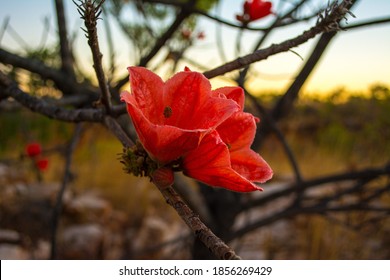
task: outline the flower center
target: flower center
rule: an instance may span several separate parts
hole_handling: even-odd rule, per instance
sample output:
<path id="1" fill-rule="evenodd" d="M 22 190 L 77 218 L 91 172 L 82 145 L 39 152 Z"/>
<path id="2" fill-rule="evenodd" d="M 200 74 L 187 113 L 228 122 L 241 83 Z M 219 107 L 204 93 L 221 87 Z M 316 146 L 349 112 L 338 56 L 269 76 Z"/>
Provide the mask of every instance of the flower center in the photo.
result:
<path id="1" fill-rule="evenodd" d="M 172 116 L 172 108 L 168 106 L 167 105 L 164 109 L 164 110 L 163 114 L 165 118 L 168 118 Z"/>

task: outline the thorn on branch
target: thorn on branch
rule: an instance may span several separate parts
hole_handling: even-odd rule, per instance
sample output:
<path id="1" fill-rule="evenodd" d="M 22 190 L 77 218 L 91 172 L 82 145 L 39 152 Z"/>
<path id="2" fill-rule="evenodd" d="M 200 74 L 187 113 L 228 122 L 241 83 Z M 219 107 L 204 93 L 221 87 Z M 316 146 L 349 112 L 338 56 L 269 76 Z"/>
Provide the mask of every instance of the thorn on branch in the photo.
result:
<path id="1" fill-rule="evenodd" d="M 102 12 L 102 5 L 105 1 L 106 0 L 101 0 L 97 5 L 96 2 L 98 1 L 84 0 L 78 0 L 79 4 L 74 0 L 72 0 L 75 5 L 76 5 L 78 9 L 77 10 L 84 22 L 87 29 L 81 28 L 85 33 L 86 31 L 86 36 L 90 39 L 92 33 L 96 32 L 97 20 L 102 18 L 100 18 L 100 16 Z"/>

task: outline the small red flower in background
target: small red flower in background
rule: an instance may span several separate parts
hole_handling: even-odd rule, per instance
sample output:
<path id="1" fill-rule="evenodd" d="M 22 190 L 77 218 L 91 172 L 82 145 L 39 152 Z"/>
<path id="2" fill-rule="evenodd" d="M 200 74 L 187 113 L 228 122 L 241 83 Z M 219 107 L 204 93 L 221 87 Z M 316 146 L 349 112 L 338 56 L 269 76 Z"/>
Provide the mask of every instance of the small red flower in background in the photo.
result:
<path id="1" fill-rule="evenodd" d="M 38 143 L 31 143 L 27 144 L 25 149 L 26 151 L 27 156 L 32 157 L 34 157 L 40 155 L 42 150 L 41 149 L 41 145 Z"/>
<path id="2" fill-rule="evenodd" d="M 180 72 L 164 83 L 159 76 L 142 67 L 129 67 L 131 91 L 121 93 L 121 99 L 127 103 L 127 109 L 143 147 L 151 158 L 156 161 L 158 166 L 155 182 L 163 181 L 165 185 L 169 184 L 173 178 L 167 169 L 181 170 L 188 176 L 210 185 L 240 192 L 247 192 L 262 189 L 253 182 L 264 182 L 272 178 L 272 170 L 264 160 L 250 148 L 255 135 L 257 118 L 248 113 L 243 112 L 244 100 L 244 91 L 238 87 L 226 87 L 212 90 L 209 82 L 201 73 L 193 72 L 186 68 L 184 72 Z"/>
<path id="3" fill-rule="evenodd" d="M 43 159 L 39 159 L 35 161 L 35 164 L 38 169 L 42 171 L 45 171 L 48 167 L 49 162 L 48 159 L 44 158 Z"/>
<path id="4" fill-rule="evenodd" d="M 243 6 L 243 14 L 241 15 L 236 15 L 236 19 L 241 22 L 245 24 L 260 19 L 269 15 L 272 14 L 271 7 L 272 9 L 272 3 L 268 1 L 258 0 L 246 0 Z"/>
<path id="5" fill-rule="evenodd" d="M 31 158 L 33 161 L 35 166 L 38 170 L 43 171 L 47 169 L 48 167 L 49 162 L 48 159 L 44 158 L 43 159 L 41 155 L 42 153 L 42 149 L 40 144 L 38 143 L 30 143 L 26 145 L 25 149 L 27 156 Z"/>

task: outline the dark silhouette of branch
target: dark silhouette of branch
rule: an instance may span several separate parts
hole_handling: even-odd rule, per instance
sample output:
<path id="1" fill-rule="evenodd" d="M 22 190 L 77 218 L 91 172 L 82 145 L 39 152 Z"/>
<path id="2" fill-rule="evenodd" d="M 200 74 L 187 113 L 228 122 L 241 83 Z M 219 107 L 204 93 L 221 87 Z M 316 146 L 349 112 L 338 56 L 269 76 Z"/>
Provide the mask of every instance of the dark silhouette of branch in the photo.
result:
<path id="1" fill-rule="evenodd" d="M 328 33 L 324 33 L 320 38 L 318 42 L 314 48 L 312 53 L 300 72 L 286 92 L 283 96 L 278 102 L 273 109 L 271 114 L 275 120 L 279 120 L 290 113 L 293 104 L 297 97 L 300 90 L 307 79 L 312 72 L 314 68 L 317 64 L 322 55 L 331 41 L 337 33 L 335 32 Z M 265 128 L 262 132 L 265 134 Z"/>
<path id="2" fill-rule="evenodd" d="M 93 65 L 99 85 L 101 91 L 101 95 L 100 100 L 109 114 L 111 113 L 111 95 L 109 89 L 108 84 L 106 80 L 105 75 L 102 64 L 102 56 L 99 45 L 97 31 L 97 21 L 102 11 L 101 7 L 105 0 L 101 0 L 97 5 L 94 0 L 93 2 L 90 0 L 83 0 L 79 5 L 75 3 L 77 6 L 82 19 L 83 19 L 86 27 L 86 31 L 89 45 L 91 50 L 94 64 Z"/>
<path id="3" fill-rule="evenodd" d="M 373 19 L 355 23 L 353 24 L 346 24 L 341 27 L 344 30 L 349 30 L 364 27 L 381 24 L 388 23 L 390 22 L 390 17 L 382 17 L 384 18 Z"/>
<path id="4" fill-rule="evenodd" d="M 303 181 L 299 166 L 297 161 L 289 145 L 282 132 L 278 127 L 276 123 L 271 116 L 256 99 L 255 97 L 250 94 L 251 93 L 246 92 L 246 96 L 251 100 L 255 107 L 259 112 L 262 116 L 263 122 L 267 124 L 272 130 L 275 135 L 282 145 L 283 148 L 292 168 L 294 173 L 297 186 L 299 186 Z M 302 197 L 302 192 L 301 188 L 297 188 L 297 203 L 299 202 L 301 195 Z"/>
<path id="5" fill-rule="evenodd" d="M 323 33 L 314 48 L 313 51 L 307 61 L 285 93 L 278 101 L 272 110 L 271 114 L 273 119 L 277 121 L 288 115 L 291 111 L 294 103 L 297 98 L 302 87 L 322 56 L 328 46 L 337 33 L 337 30 L 334 31 Z M 261 144 L 261 139 L 265 139 L 268 133 L 270 133 L 271 129 L 267 123 L 262 127 L 262 130 L 257 130 L 256 140 L 253 147 L 258 148 Z M 357 1 L 347 2 L 347 8 L 350 9 Z M 345 17 L 341 17 L 336 21 L 338 21 L 337 26 L 339 26 L 341 20 Z"/>
<path id="6" fill-rule="evenodd" d="M 10 18 L 8 15 L 7 17 L 5 17 L 1 27 L 0 30 L 0 45 L 2 40 L 2 39 L 9 24 Z"/>
<path id="7" fill-rule="evenodd" d="M 63 201 L 63 197 L 66 189 L 71 178 L 71 165 L 74 151 L 79 140 L 81 135 L 82 129 L 82 124 L 77 124 L 72 138 L 66 148 L 64 153 L 65 159 L 65 165 L 63 178 L 60 189 L 57 195 L 56 202 L 53 212 L 53 221 L 51 231 L 51 250 L 50 259 L 57 259 L 57 233 L 60 216 L 62 211 Z"/>
<path id="8" fill-rule="evenodd" d="M 62 64 L 62 70 L 71 80 L 75 80 L 75 75 L 73 67 L 74 63 L 73 59 L 73 55 L 71 51 L 70 46 L 68 39 L 68 34 L 67 30 L 66 19 L 63 0 L 55 0 L 55 5 L 57 17 L 58 34 L 60 46 L 60 52 Z"/>
<path id="9" fill-rule="evenodd" d="M 294 192 L 296 188 L 309 189 L 316 188 L 320 187 L 325 184 L 353 180 L 371 180 L 381 176 L 387 175 L 390 176 L 390 164 L 386 164 L 385 166 L 377 168 L 370 168 L 358 171 L 350 172 L 346 172 L 304 181 L 299 184 L 294 183 L 287 186 L 283 189 L 264 196 L 258 199 L 250 201 L 246 203 L 241 206 L 241 211 L 245 211 L 254 207 L 262 206 L 275 200 L 282 197 L 286 197 Z"/>
<path id="10" fill-rule="evenodd" d="M 274 212 L 258 220 L 251 223 L 245 225 L 234 232 L 227 239 L 227 241 L 231 241 L 257 229 L 273 223 L 280 220 L 285 219 L 291 218 L 298 215 L 302 214 L 309 215 L 324 215 L 330 212 L 347 212 L 354 211 L 367 212 L 367 211 L 384 213 L 390 213 L 390 207 L 384 207 L 374 206 L 368 205 L 366 200 L 366 202 L 347 203 L 343 205 L 337 205 L 335 206 L 330 203 L 321 203 L 313 205 L 307 206 L 298 206 L 293 203 L 292 205 L 285 208 L 277 212 Z M 389 185 L 387 185 L 378 192 L 376 196 L 389 191 Z"/>

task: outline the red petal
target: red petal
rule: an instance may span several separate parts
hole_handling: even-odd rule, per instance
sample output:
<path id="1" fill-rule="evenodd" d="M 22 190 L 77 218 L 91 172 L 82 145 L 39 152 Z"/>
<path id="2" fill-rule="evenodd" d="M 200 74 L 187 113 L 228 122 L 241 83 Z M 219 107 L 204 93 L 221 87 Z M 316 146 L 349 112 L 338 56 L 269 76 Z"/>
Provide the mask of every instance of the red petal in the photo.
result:
<path id="1" fill-rule="evenodd" d="M 167 81 L 165 85 L 164 100 L 164 104 L 172 109 L 172 115 L 165 119 L 165 124 L 175 126 L 184 129 L 213 129 L 229 117 L 239 109 L 236 103 L 224 98 L 220 98 L 212 96 L 210 83 L 202 74 L 195 72 L 180 72 Z"/>
<path id="2" fill-rule="evenodd" d="M 233 191 L 242 192 L 248 192 L 262 189 L 249 181 L 232 169 L 230 162 L 230 157 L 228 148 L 222 141 L 216 131 L 214 131 L 204 137 L 199 147 L 185 156 L 183 162 L 184 174 L 212 186 L 225 188 Z"/>
<path id="3" fill-rule="evenodd" d="M 213 92 L 216 96 L 220 96 L 218 95 L 222 94 L 227 97 L 227 98 L 235 101 L 240 107 L 241 111 L 243 110 L 244 106 L 245 99 L 245 95 L 243 89 L 239 87 L 223 87 L 215 90 Z"/>
<path id="4" fill-rule="evenodd" d="M 255 136 L 256 130 L 256 118 L 252 115 L 248 113 L 242 112 L 238 112 L 231 117 L 220 125 L 216 129 L 224 143 L 228 145 L 230 152 L 232 152 L 241 149 L 249 149 L 253 142 Z"/>
<path id="5" fill-rule="evenodd" d="M 248 149 L 244 149 L 239 151 L 233 152 L 230 155 L 232 168 L 240 174 L 250 181 L 255 182 L 263 183 L 272 178 L 273 174 L 273 171 L 263 158 L 257 153 L 252 150 Z"/>
<path id="6" fill-rule="evenodd" d="M 121 97 L 127 102 L 131 102 L 139 108 L 142 112 L 152 123 L 157 124 L 162 124 L 163 118 L 162 116 L 164 108 L 163 105 L 163 93 L 164 83 L 159 76 L 155 74 L 147 69 L 142 67 L 129 67 L 128 69 L 130 76 L 131 96 L 134 98 L 131 100 L 125 97 L 129 96 Z"/>
<path id="7" fill-rule="evenodd" d="M 163 125 L 158 125 L 151 123 L 138 107 L 132 102 L 133 96 L 128 93 L 124 92 L 121 98 L 127 102 L 127 109 L 130 115 L 140 141 L 152 159 L 159 161 L 157 162 L 166 163 L 175 160 L 189 151 L 197 147 L 206 130 L 184 130 L 176 127 Z"/>
<path id="8" fill-rule="evenodd" d="M 251 21 L 253 21 L 264 17 L 272 13 L 271 10 L 272 7 L 272 3 L 267 1 L 258 0 L 254 0 L 253 2 L 252 0 L 252 5 L 249 6 L 248 13 L 250 17 Z"/>

